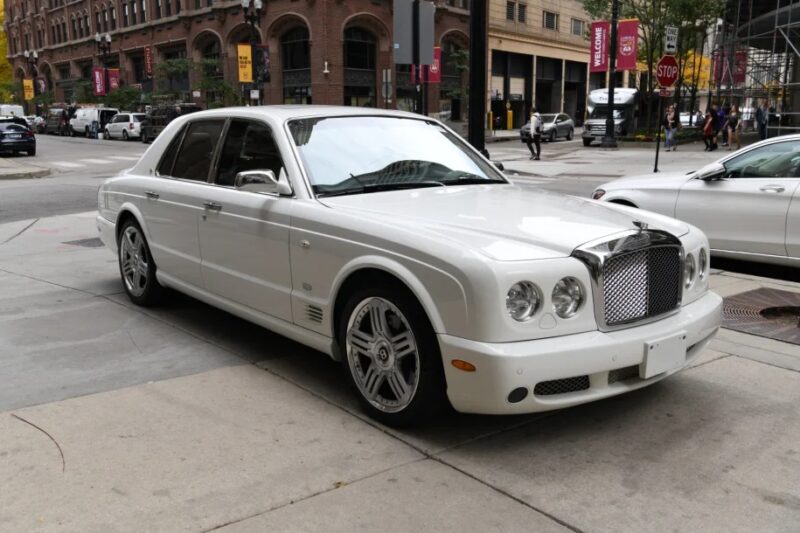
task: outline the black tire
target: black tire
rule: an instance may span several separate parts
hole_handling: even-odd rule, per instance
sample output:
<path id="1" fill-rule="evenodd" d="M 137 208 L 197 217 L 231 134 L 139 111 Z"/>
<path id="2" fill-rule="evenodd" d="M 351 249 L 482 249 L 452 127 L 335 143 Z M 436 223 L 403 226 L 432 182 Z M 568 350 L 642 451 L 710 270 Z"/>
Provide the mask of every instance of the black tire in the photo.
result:
<path id="1" fill-rule="evenodd" d="M 27 155 L 30 156 L 35 156 L 36 154 L 36 148 L 34 148 L 32 149 L 27 151 Z"/>
<path id="2" fill-rule="evenodd" d="M 590 146 L 592 142 L 592 139 L 583 138 L 583 146 L 586 147 Z"/>
<path id="3" fill-rule="evenodd" d="M 103 133 L 104 140 L 110 140 L 112 139 L 110 135 L 110 133 L 108 129 L 105 129 Z"/>
<path id="4" fill-rule="evenodd" d="M 571 141 L 573 137 L 574 131 L 571 127 L 568 131 L 566 138 L 567 141 Z"/>
<path id="5" fill-rule="evenodd" d="M 342 356 L 342 367 L 365 412 L 372 418 L 388 426 L 399 427 L 424 424 L 443 413 L 448 405 L 442 361 L 437 338 L 424 310 L 413 294 L 399 282 L 382 283 L 357 289 L 348 298 L 339 315 L 337 326 L 337 338 Z M 358 309 L 362 309 L 365 302 L 374 299 L 388 302 L 399 310 L 409 327 L 416 345 L 416 359 L 411 358 L 411 363 L 419 365 L 416 371 L 418 377 L 416 386 L 406 406 L 399 411 L 391 412 L 376 407 L 362 393 L 354 373 L 356 365 L 352 361 L 358 358 L 369 361 L 370 367 L 377 364 L 368 357 L 348 352 L 348 326 L 351 318 Z M 390 356 L 394 362 L 391 366 L 399 369 L 413 354 L 407 354 L 404 359 L 394 359 L 394 355 Z M 386 375 L 376 391 L 393 391 Z M 391 329 L 390 324 L 402 324 L 399 320 L 386 319 L 387 328 Z M 383 315 L 397 319 L 390 309 Z"/>
<path id="6" fill-rule="evenodd" d="M 551 142 L 555 142 L 557 139 L 557 132 L 554 128 L 550 133 L 549 136 L 548 141 Z"/>
<path id="7" fill-rule="evenodd" d="M 123 130 L 122 135 L 122 139 L 123 141 L 127 141 L 129 140 L 129 136 L 128 135 L 127 130 Z"/>
<path id="8" fill-rule="evenodd" d="M 133 303 L 142 306 L 151 306 L 157 304 L 163 296 L 164 289 L 157 280 L 156 275 L 157 269 L 142 229 L 134 219 L 127 219 L 119 230 L 118 239 L 118 262 L 121 279 L 125 292 Z M 130 255 L 123 242 L 130 227 L 141 239 L 143 253 L 139 253 L 146 263 L 146 270 L 145 281 L 134 288 L 130 286 L 123 271 L 123 261 Z M 138 244 L 138 240 L 133 240 L 134 245 Z"/>

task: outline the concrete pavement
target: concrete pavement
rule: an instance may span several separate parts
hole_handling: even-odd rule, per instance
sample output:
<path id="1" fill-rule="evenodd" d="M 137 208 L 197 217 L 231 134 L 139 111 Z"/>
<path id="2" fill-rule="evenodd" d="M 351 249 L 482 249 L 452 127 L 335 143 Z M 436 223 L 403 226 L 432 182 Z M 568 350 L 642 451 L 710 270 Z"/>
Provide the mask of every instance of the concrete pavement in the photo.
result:
<path id="1" fill-rule="evenodd" d="M 159 308 L 143 309 L 131 305 L 122 293 L 114 256 L 90 240 L 96 236 L 92 212 L 0 224 L 0 449 L 0 531 L 342 531 L 456 530 L 461 531 L 752 531 L 795 531 L 800 519 L 800 347 L 723 330 L 693 367 L 655 386 L 610 400 L 544 415 L 505 417 L 452 415 L 433 427 L 400 431 L 382 427 L 363 416 L 334 363 L 322 355 L 194 300 L 175 295 Z M 800 292 L 800 284 L 715 270 L 711 286 L 725 296 L 763 286 Z"/>
<path id="2" fill-rule="evenodd" d="M 5 155 L 0 158 L 0 180 L 11 179 L 42 178 L 51 174 L 51 169 L 31 163 L 28 159 L 36 159 L 25 156 L 13 156 Z"/>

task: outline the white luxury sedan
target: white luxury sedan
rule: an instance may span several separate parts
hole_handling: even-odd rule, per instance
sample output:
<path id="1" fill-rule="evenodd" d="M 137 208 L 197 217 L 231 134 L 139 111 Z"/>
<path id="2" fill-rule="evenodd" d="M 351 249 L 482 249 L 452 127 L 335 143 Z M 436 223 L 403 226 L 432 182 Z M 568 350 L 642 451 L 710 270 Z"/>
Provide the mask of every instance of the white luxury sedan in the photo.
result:
<path id="1" fill-rule="evenodd" d="M 104 243 L 117 253 L 123 286 L 133 303 L 154 305 L 165 286 L 178 290 L 321 351 L 339 360 L 367 412 L 378 420 L 397 425 L 418 423 L 449 403 L 458 411 L 493 414 L 535 412 L 570 406 L 641 388 L 680 370 L 695 358 L 716 332 L 721 321 L 721 299 L 708 290 L 708 239 L 690 224 L 635 209 L 517 187 L 456 134 L 435 120 L 407 113 L 358 108 L 307 106 L 271 106 L 221 109 L 188 115 L 171 122 L 134 167 L 107 181 L 99 189 L 97 226 Z"/>
<path id="2" fill-rule="evenodd" d="M 790 135 L 759 142 L 690 173 L 662 173 L 622 178 L 603 185 L 594 191 L 593 198 L 656 212 L 688 222 L 700 228 L 708 235 L 712 255 L 778 264 L 800 266 L 800 165 L 800 135 Z"/>

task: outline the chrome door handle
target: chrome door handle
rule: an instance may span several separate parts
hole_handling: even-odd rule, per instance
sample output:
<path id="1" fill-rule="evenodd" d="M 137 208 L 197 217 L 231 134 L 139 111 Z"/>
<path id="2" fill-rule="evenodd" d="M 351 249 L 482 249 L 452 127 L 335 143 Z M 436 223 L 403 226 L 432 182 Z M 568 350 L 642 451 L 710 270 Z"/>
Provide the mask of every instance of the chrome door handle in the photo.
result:
<path id="1" fill-rule="evenodd" d="M 157 199 L 159 198 L 159 194 L 155 192 L 151 191 L 145 191 L 144 193 L 146 197 L 153 199 Z"/>
<path id="2" fill-rule="evenodd" d="M 785 188 L 783 186 L 775 185 L 769 185 L 759 188 L 763 192 L 768 192 L 779 193 L 784 192 Z"/>
<path id="3" fill-rule="evenodd" d="M 218 211 L 222 209 L 222 205 L 214 202 L 208 201 L 207 201 L 203 203 L 203 204 L 205 208 L 211 210 Z"/>

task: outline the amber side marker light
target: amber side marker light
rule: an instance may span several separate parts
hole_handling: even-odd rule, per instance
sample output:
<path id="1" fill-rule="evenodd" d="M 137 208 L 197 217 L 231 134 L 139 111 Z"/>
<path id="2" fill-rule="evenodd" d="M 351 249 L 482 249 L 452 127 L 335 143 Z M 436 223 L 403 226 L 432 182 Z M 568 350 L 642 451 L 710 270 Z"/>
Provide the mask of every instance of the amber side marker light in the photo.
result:
<path id="1" fill-rule="evenodd" d="M 472 364 L 468 362 L 459 359 L 451 360 L 451 364 L 456 368 L 460 370 L 468 372 L 472 372 L 476 371 L 476 367 Z"/>

